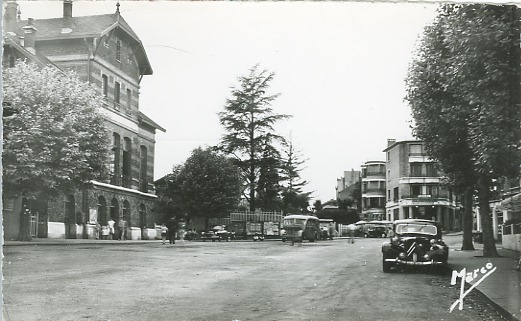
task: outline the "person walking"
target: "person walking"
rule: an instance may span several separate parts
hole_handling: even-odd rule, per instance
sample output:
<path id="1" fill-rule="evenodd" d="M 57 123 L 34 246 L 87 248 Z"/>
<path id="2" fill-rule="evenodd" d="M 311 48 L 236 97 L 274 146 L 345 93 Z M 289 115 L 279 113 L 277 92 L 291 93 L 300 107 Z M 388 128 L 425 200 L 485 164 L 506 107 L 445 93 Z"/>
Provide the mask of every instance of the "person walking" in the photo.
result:
<path id="1" fill-rule="evenodd" d="M 99 239 L 100 237 L 101 230 L 102 228 L 99 222 L 97 220 L 95 223 L 95 239 Z"/>
<path id="2" fill-rule="evenodd" d="M 355 235 L 356 227 L 354 224 L 350 224 L 349 226 L 348 224 L 348 243 L 354 244 L 354 239 Z"/>
<path id="3" fill-rule="evenodd" d="M 112 218 L 108 221 L 107 225 L 108 223 L 109 231 L 110 239 L 114 239 L 115 229 L 115 222 Z"/>
<path id="4" fill-rule="evenodd" d="M 171 244 L 175 244 L 177 228 L 178 227 L 177 222 L 175 217 L 171 217 L 167 222 L 168 234 L 169 243 Z"/>
<path id="5" fill-rule="evenodd" d="M 169 230 L 163 223 L 161 226 L 161 230 L 162 244 L 165 244 L 166 240 L 167 233 Z"/>
<path id="6" fill-rule="evenodd" d="M 126 230 L 127 224 L 125 220 L 123 219 L 121 219 L 118 224 L 118 226 L 120 230 L 120 232 L 118 240 L 121 240 L 125 241 L 126 237 Z"/>

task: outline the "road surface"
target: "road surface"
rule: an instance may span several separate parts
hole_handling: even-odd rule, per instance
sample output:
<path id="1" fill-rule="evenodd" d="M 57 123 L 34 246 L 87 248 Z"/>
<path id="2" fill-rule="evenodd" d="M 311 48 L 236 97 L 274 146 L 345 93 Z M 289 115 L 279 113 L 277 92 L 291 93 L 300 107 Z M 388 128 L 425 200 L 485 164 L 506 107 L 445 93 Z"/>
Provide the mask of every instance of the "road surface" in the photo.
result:
<path id="1" fill-rule="evenodd" d="M 4 320 L 15 321 L 48 320 L 199 320 L 203 321 L 248 320 L 311 320 L 315 321 L 354 320 L 452 320 L 456 321 L 500 320 L 500 316 L 476 296 L 469 295 L 465 300 L 464 309 L 449 313 L 449 308 L 459 295 L 459 287 L 450 285 L 450 273 L 433 275 L 426 271 L 416 270 L 383 274 L 381 266 L 381 239 L 358 239 L 351 245 L 344 238 L 292 246 L 279 241 L 187 242 L 179 241 L 172 245 L 155 242 L 136 244 L 107 244 L 102 242 L 89 244 L 4 246 L 3 283 L 4 303 L 3 310 Z"/>

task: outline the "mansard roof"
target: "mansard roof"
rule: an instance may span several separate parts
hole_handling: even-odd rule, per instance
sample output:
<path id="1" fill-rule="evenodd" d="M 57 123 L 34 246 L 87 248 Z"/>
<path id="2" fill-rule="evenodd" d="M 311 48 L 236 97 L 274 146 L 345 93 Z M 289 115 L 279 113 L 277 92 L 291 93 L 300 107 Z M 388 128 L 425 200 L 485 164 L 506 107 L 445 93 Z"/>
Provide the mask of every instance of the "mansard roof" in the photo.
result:
<path id="1" fill-rule="evenodd" d="M 153 72 L 143 45 L 139 38 L 129 25 L 119 13 L 110 14 L 72 17 L 67 18 L 35 19 L 33 24 L 37 31 L 35 37 L 35 42 L 43 41 L 84 38 L 98 38 L 106 35 L 116 30 L 122 30 L 128 37 L 129 41 L 135 45 L 135 52 L 139 65 L 141 75 L 151 75 Z M 17 30 L 20 30 L 23 26 L 27 25 L 27 21 L 19 21 Z M 66 33 L 62 32 L 64 26 L 68 29 Z"/>

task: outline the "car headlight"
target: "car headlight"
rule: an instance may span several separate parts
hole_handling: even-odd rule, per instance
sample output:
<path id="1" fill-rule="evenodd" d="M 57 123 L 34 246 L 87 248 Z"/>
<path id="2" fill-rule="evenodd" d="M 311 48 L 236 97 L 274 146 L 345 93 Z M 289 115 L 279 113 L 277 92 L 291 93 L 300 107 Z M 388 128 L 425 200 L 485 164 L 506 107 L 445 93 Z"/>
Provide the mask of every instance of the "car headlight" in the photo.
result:
<path id="1" fill-rule="evenodd" d="M 400 252 L 402 253 L 399 253 L 398 257 L 401 259 L 405 259 L 406 258 L 406 254 L 404 252 Z"/>
<path id="2" fill-rule="evenodd" d="M 391 238 L 391 243 L 395 245 L 398 245 L 400 240 L 400 238 L 396 236 L 395 236 Z"/>
<path id="3" fill-rule="evenodd" d="M 429 254 L 425 254 L 423 257 L 425 260 L 430 261 L 431 259 L 430 255 Z"/>

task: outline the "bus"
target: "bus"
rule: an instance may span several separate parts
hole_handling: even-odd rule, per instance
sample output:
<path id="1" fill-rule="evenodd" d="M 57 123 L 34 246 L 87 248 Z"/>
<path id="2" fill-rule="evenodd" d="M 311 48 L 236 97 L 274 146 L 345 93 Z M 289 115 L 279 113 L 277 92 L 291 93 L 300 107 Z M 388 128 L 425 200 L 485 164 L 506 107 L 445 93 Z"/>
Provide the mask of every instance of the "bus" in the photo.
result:
<path id="1" fill-rule="evenodd" d="M 320 239 L 321 232 L 320 229 L 320 222 L 318 218 L 314 216 L 304 215 L 298 215 L 288 215 L 284 217 L 283 223 L 283 227 L 286 232 L 286 238 L 290 240 L 292 245 L 296 242 L 301 242 L 308 239 L 310 243 Z"/>

